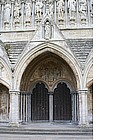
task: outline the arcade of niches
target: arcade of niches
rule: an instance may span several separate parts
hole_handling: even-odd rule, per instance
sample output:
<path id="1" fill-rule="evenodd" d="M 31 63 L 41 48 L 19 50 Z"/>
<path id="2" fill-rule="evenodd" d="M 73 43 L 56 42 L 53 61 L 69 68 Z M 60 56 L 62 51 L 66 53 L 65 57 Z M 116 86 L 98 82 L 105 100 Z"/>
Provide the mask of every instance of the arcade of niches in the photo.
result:
<path id="1" fill-rule="evenodd" d="M 92 73 L 93 67 L 92 55 L 93 43 L 93 34 L 92 36 L 93 29 L 92 25 L 93 19 L 93 0 L 0 0 L 0 126 L 19 126 L 19 125 L 37 122 L 54 123 L 56 122 L 76 124 L 80 126 L 88 126 L 93 123 L 93 77 Z"/>

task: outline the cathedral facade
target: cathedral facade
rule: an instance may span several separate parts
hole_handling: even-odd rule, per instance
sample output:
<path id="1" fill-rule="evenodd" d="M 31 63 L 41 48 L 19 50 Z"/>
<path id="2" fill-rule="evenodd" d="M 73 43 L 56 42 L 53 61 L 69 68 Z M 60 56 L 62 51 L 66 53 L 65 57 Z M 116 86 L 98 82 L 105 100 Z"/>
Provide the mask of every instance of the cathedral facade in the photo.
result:
<path id="1" fill-rule="evenodd" d="M 93 78 L 92 73 L 93 65 L 92 61 L 93 35 L 92 36 L 93 28 L 93 4 L 92 0 L 0 0 L 0 125 L 5 125 L 18 126 L 23 123 L 38 122 L 54 122 L 73 123 L 82 126 L 88 126 L 93 120 Z"/>

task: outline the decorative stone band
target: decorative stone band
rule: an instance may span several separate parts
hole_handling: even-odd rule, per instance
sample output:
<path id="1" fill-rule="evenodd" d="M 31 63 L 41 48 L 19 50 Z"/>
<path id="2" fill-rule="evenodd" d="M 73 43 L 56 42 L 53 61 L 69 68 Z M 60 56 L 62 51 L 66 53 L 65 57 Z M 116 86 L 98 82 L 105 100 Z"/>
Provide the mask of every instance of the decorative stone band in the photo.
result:
<path id="1" fill-rule="evenodd" d="M 9 94 L 20 95 L 20 91 L 18 90 L 9 90 Z"/>

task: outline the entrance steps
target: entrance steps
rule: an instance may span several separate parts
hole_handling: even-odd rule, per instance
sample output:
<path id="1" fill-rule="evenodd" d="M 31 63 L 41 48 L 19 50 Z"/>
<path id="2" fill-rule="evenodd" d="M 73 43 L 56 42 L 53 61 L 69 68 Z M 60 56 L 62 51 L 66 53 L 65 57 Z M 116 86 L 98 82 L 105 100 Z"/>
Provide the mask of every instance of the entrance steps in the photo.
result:
<path id="1" fill-rule="evenodd" d="M 74 136 L 72 135 L 79 136 L 87 136 L 91 137 L 93 135 L 93 131 L 92 126 L 88 127 L 78 127 L 77 125 L 67 124 L 55 124 L 39 123 L 34 123 L 32 124 L 21 125 L 18 127 L 0 127 L 0 134 L 15 134 L 24 135 L 22 134 L 27 135 L 54 135 L 52 136 L 57 135 L 69 135 Z"/>

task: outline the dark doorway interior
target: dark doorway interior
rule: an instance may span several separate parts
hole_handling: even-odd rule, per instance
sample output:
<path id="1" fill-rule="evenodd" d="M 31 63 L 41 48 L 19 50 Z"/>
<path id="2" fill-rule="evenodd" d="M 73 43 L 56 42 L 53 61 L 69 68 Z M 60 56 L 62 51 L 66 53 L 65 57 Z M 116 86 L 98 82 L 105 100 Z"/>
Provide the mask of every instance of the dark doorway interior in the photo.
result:
<path id="1" fill-rule="evenodd" d="M 65 83 L 60 83 L 56 86 L 58 87 L 54 90 L 53 107 L 54 120 L 72 120 L 72 107 L 71 103 L 72 105 L 70 90 Z"/>
<path id="2" fill-rule="evenodd" d="M 40 82 L 39 84 L 38 82 L 33 90 L 33 94 L 31 96 L 31 120 L 49 120 L 49 99 L 48 90 L 43 83 Z"/>

